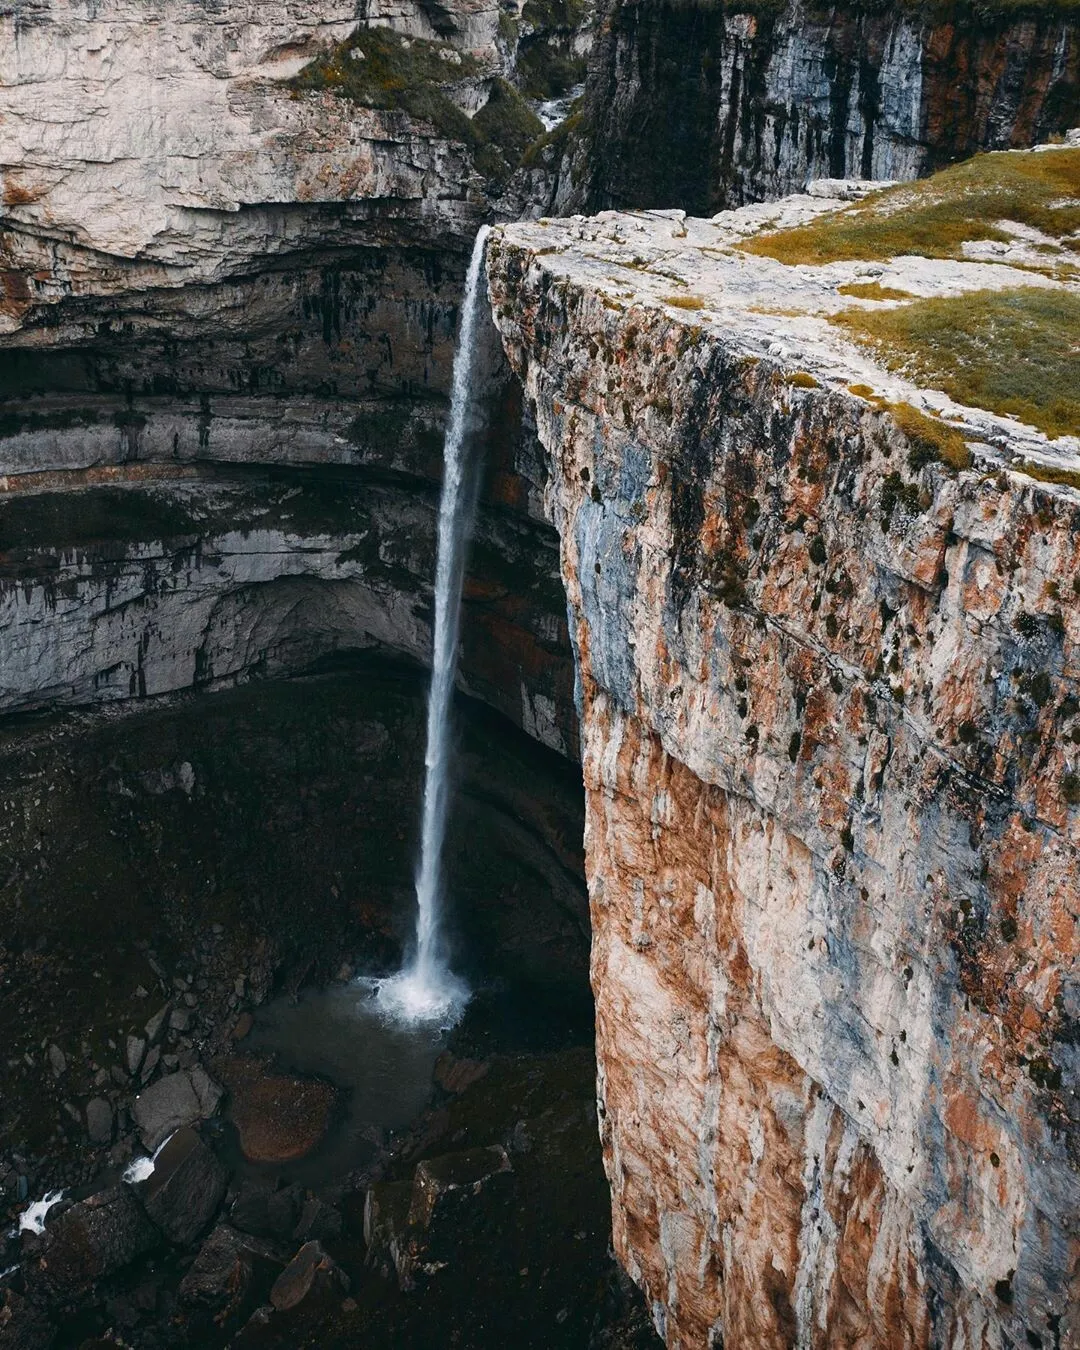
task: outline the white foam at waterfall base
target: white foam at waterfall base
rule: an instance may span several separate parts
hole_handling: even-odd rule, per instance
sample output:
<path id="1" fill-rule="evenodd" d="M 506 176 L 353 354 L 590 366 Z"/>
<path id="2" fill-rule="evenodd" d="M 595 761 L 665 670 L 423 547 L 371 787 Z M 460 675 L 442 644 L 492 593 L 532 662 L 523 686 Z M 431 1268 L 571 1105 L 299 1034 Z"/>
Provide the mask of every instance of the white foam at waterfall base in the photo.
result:
<path id="1" fill-rule="evenodd" d="M 416 881 L 417 923 L 414 954 L 399 973 L 380 982 L 377 996 L 382 1009 L 397 1020 L 454 1025 L 468 1001 L 469 989 L 449 968 L 442 927 L 444 884 L 442 863 L 449 804 L 450 772 L 450 722 L 456 670 L 464 563 L 475 503 L 475 471 L 468 455 L 478 317 L 485 297 L 482 273 L 487 227 L 477 233 L 466 279 L 460 330 L 454 361 L 449 422 L 444 445 L 444 471 L 438 521 L 432 673 L 428 707 L 420 865 Z"/>
<path id="2" fill-rule="evenodd" d="M 46 1217 L 50 1209 L 64 1197 L 64 1190 L 56 1190 L 48 1193 L 42 1198 L 31 1203 L 21 1214 L 19 1220 L 19 1231 L 27 1231 L 39 1235 L 44 1232 Z"/>

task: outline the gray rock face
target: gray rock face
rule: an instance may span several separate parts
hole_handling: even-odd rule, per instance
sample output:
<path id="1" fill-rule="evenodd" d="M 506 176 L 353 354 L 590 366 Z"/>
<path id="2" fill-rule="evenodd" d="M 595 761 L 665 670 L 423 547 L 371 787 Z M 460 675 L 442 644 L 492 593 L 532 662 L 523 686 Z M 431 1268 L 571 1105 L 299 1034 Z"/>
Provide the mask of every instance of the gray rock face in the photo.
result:
<path id="1" fill-rule="evenodd" d="M 86 1110 L 87 1130 L 91 1142 L 99 1144 L 109 1144 L 112 1139 L 114 1120 L 112 1105 L 105 1098 L 94 1098 L 88 1104 Z"/>
<path id="2" fill-rule="evenodd" d="M 961 18 L 927 16 L 899 6 L 872 7 L 855 2 L 821 9 L 793 0 L 765 13 L 756 7 L 655 4 L 648 0 L 614 0 L 594 51 L 579 151 L 559 185 L 559 209 L 680 207 L 696 215 L 798 191 L 817 178 L 910 179 L 980 149 L 1025 147 L 1080 122 L 1080 27 L 1068 11 L 1048 11 L 1034 18 L 971 11 Z"/>
<path id="3" fill-rule="evenodd" d="M 207 1227 L 219 1208 L 228 1183 L 228 1172 L 195 1129 L 183 1126 L 170 1139 L 155 1160 L 154 1171 L 141 1188 L 140 1197 L 147 1214 L 170 1242 L 183 1246 L 189 1244 Z"/>
<path id="4" fill-rule="evenodd" d="M 208 1119 L 215 1113 L 222 1097 L 222 1090 L 200 1066 L 164 1076 L 137 1097 L 133 1107 L 133 1114 L 145 1148 L 152 1152 L 173 1133 L 200 1120 Z"/>

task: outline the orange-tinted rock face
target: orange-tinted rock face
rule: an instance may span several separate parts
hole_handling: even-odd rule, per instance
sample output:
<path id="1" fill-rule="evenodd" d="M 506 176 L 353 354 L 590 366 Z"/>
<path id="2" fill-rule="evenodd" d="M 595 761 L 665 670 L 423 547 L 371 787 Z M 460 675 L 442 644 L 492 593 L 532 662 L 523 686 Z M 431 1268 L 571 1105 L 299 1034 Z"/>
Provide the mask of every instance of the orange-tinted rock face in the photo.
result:
<path id="1" fill-rule="evenodd" d="M 592 263 L 545 257 L 521 226 L 494 240 L 489 260 L 494 311 L 552 461 L 549 506 L 558 529 L 579 669 L 603 1139 L 618 1250 L 672 1347 L 1080 1346 L 1077 923 L 1080 602 L 1071 582 L 1080 561 L 1080 500 L 1019 474 L 908 467 L 907 447 L 888 418 L 841 394 L 790 388 L 771 361 L 750 359 L 734 318 L 728 336 L 650 306 L 613 303 Z"/>

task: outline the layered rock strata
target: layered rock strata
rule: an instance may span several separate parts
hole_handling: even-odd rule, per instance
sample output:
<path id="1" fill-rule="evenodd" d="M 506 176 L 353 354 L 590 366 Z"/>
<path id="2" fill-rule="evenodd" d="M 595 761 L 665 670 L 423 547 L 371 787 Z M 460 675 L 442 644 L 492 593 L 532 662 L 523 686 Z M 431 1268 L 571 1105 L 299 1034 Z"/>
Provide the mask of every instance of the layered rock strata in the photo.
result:
<path id="1" fill-rule="evenodd" d="M 294 77 L 331 51 L 359 67 L 365 52 L 346 43 L 358 27 L 376 29 L 408 79 L 433 60 L 462 77 L 439 94 L 463 121 L 516 67 L 519 44 L 538 50 L 548 38 L 543 14 L 508 22 L 498 6 L 353 5 L 185 7 L 46 3 L 0 15 L 0 517 L 2 706 L 134 696 L 298 668 L 323 655 L 376 642 L 427 659 L 434 515 L 457 308 L 471 236 L 494 203 L 471 150 L 448 127 L 399 107 L 368 107 L 332 85 L 298 88 Z M 463 683 L 548 743 L 572 754 L 576 746 L 570 656 L 550 529 L 540 514 L 536 440 L 520 424 L 520 397 L 489 334 L 483 384 L 485 485 L 468 594 Z M 292 482 L 262 478 L 251 466 L 302 471 Z M 280 498 L 297 493 L 281 530 Z"/>
<path id="2" fill-rule="evenodd" d="M 1065 478 L 1080 462 L 1080 445 L 925 391 L 888 372 L 827 318 L 851 302 L 838 288 L 874 277 L 925 295 L 1037 283 L 1075 294 L 1075 283 L 999 265 L 919 259 L 793 267 L 737 251 L 764 221 L 795 224 L 837 204 L 818 196 L 693 221 L 680 213 L 626 214 L 507 227 L 493 237 L 488 262 L 496 318 L 551 461 L 550 510 L 559 532 L 580 685 L 602 1132 L 618 1250 L 671 1347 L 1080 1345 L 1080 1137 L 1077 1106 L 1078 714 L 1077 489 L 1028 477 L 1020 461 Z M 932 454 L 915 456 L 890 407 L 903 402 L 940 415 L 972 443 L 973 466 L 955 472 Z"/>
<path id="3" fill-rule="evenodd" d="M 819 5 L 798 0 L 778 5 L 677 3 L 616 0 L 607 9 L 593 56 L 583 113 L 581 148 L 558 188 L 561 209 L 679 207 L 698 214 L 803 189 L 808 181 L 825 177 L 907 180 L 980 149 L 1023 147 L 1076 124 L 1080 117 L 1080 37 L 1074 12 L 1051 5 L 989 13 L 963 4 L 936 10 L 850 3 Z"/>

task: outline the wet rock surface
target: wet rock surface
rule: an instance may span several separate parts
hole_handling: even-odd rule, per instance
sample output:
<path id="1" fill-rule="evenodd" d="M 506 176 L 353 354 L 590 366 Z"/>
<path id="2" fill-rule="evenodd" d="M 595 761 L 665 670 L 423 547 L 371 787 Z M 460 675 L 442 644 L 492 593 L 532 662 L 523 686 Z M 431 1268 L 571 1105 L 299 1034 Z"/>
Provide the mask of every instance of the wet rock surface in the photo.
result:
<path id="1" fill-rule="evenodd" d="M 336 1091 L 330 1083 L 276 1074 L 254 1058 L 233 1056 L 215 1061 L 214 1069 L 228 1088 L 229 1098 L 226 1117 L 238 1132 L 241 1153 L 251 1163 L 284 1163 L 304 1157 L 317 1147 L 328 1127 L 336 1098 Z"/>
<path id="2" fill-rule="evenodd" d="M 198 1132 L 188 1125 L 176 1131 L 155 1156 L 153 1173 L 140 1189 L 139 1198 L 147 1214 L 168 1240 L 179 1246 L 189 1245 L 201 1234 L 218 1211 L 228 1184 L 228 1173 Z"/>

